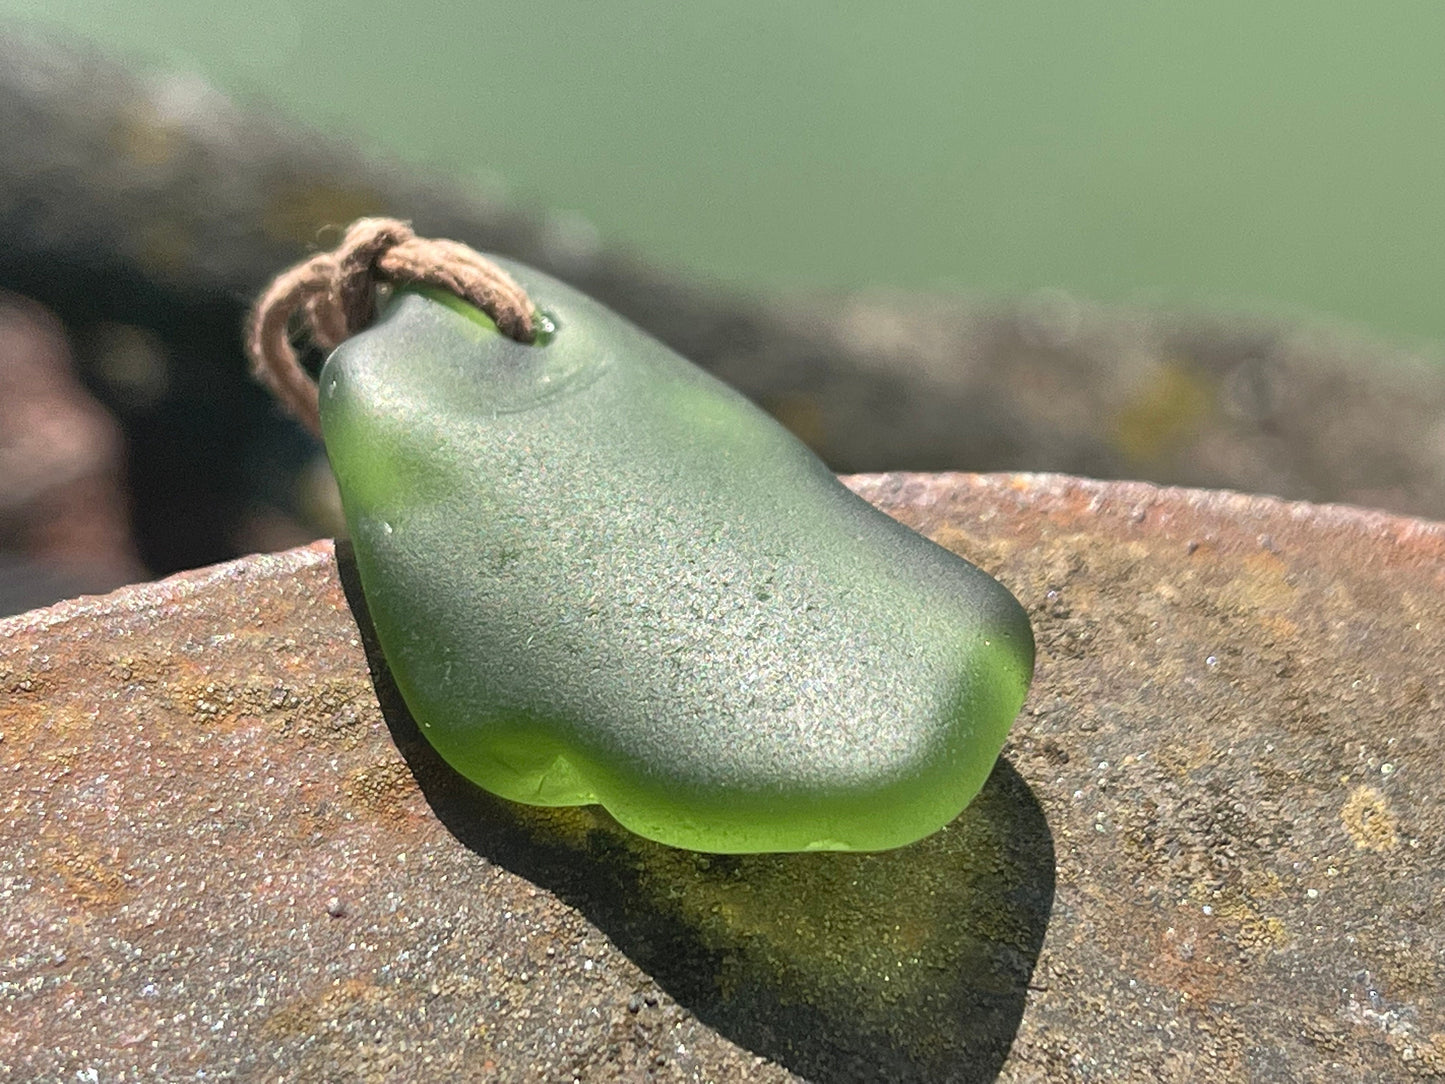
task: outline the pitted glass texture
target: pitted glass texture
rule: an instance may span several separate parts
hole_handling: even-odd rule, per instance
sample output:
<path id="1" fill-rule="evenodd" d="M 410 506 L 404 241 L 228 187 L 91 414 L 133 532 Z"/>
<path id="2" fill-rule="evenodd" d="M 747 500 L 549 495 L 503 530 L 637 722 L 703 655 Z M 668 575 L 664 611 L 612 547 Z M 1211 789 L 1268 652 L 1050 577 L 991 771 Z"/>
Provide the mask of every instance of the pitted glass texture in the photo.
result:
<path id="1" fill-rule="evenodd" d="M 631 830 L 668 844 L 717 852 L 891 848 L 927 835 L 955 817 L 984 782 L 1026 693 L 1033 665 L 1033 638 L 1023 609 L 997 581 L 858 499 L 800 442 L 754 405 L 595 302 L 535 271 L 502 261 L 557 329 L 544 346 L 513 343 L 466 304 L 416 291 L 400 292 L 372 327 L 338 347 L 320 374 L 322 425 L 353 540 L 362 586 L 388 664 L 423 733 L 457 771 L 504 798 L 549 806 L 599 802 Z"/>

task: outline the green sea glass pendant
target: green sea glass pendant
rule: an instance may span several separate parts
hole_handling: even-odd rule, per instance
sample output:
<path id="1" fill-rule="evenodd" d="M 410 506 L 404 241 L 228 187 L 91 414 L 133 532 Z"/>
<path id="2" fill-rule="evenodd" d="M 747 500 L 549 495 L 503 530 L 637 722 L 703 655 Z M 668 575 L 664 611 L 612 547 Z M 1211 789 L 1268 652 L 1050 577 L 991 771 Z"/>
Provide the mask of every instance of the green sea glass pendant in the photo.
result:
<path id="1" fill-rule="evenodd" d="M 319 376 L 323 436 L 340 488 L 365 597 L 387 662 L 416 721 L 442 757 L 473 782 L 509 800 L 543 805 L 599 803 L 631 830 L 666 844 L 715 852 L 889 849 L 926 836 L 956 816 L 986 780 L 1032 677 L 1033 641 L 1026 614 L 1006 589 L 971 564 L 902 526 L 853 494 L 800 442 L 754 405 L 592 300 L 533 270 L 502 261 L 554 328 L 530 346 L 509 339 L 471 305 L 434 290 L 401 290 L 373 325 L 336 348 Z"/>

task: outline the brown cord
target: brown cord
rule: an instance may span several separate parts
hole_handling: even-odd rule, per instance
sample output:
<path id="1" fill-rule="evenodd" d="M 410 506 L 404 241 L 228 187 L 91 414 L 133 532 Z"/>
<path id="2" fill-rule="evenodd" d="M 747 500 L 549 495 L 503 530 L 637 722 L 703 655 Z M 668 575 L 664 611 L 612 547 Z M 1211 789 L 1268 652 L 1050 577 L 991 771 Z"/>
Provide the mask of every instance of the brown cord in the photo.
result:
<path id="1" fill-rule="evenodd" d="M 525 292 L 498 266 L 467 246 L 448 240 L 418 238 L 407 224 L 395 219 L 369 218 L 354 221 L 334 252 L 321 253 L 280 274 L 262 294 L 252 311 L 246 342 L 254 373 L 313 434 L 320 435 L 318 387 L 301 366 L 290 340 L 290 322 L 299 312 L 312 342 L 328 351 L 370 324 L 375 315 L 375 287 L 378 282 L 432 285 L 451 292 L 489 314 L 503 334 L 525 344 L 535 341 L 534 307 Z"/>

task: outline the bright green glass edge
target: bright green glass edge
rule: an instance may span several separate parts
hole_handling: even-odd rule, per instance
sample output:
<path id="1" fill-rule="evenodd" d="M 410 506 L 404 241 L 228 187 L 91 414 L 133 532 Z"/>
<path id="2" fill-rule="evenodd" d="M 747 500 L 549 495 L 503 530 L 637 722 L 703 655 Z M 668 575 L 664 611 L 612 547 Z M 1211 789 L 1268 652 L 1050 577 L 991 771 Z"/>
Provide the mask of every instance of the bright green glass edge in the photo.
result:
<path id="1" fill-rule="evenodd" d="M 412 284 L 395 290 L 394 298 L 406 293 L 416 293 L 444 306 L 485 330 L 493 333 L 500 334 L 499 328 L 489 315 L 469 302 L 444 289 L 423 284 Z"/>
<path id="2" fill-rule="evenodd" d="M 449 764 L 472 782 L 508 800 L 536 806 L 602 805 L 623 827 L 670 846 L 712 853 L 793 852 L 811 850 L 882 851 L 913 843 L 949 823 L 970 803 L 987 780 L 1027 693 L 1032 667 L 1031 653 L 997 643 L 975 648 L 964 667 L 973 677 L 954 712 L 967 719 L 956 747 L 922 775 L 885 784 L 865 793 L 766 795 L 743 793 L 704 794 L 638 784 L 580 750 L 566 750 L 550 736 L 531 739 L 520 720 L 495 720 L 498 740 L 475 741 L 475 722 L 444 721 L 446 710 L 434 711 L 427 693 L 399 680 L 405 698 L 417 711 L 428 739 Z"/>

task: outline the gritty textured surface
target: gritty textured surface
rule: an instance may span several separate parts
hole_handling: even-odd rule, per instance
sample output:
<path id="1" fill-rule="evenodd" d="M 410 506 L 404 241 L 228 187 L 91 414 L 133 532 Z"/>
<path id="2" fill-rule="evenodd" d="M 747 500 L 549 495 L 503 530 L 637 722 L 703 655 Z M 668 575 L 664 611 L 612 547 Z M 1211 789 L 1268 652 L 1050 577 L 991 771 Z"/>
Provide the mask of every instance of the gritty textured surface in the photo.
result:
<path id="1" fill-rule="evenodd" d="M 714 852 L 880 850 L 916 841 L 954 819 L 985 782 L 1027 691 L 1034 649 L 1025 611 L 997 582 L 853 495 L 799 440 L 750 402 L 585 296 L 528 267 L 502 264 L 560 331 L 546 347 L 523 346 L 433 298 L 407 292 L 372 326 L 340 345 L 321 370 L 321 417 L 369 610 L 391 673 L 431 743 L 455 769 L 498 796 L 552 806 L 599 803 L 628 828 L 660 842 Z"/>
<path id="2" fill-rule="evenodd" d="M 1445 1077 L 1445 759 L 1439 740 L 1445 661 L 1445 527 L 1352 510 L 1049 476 L 893 475 L 853 479 L 866 497 L 998 576 L 1031 610 L 1040 648 L 1035 689 L 989 786 L 952 827 L 918 846 L 883 855 L 701 856 L 638 842 L 587 810 L 537 813 L 487 800 L 429 757 L 350 611 L 355 569 L 321 543 L 0 622 L 0 1079 L 162 1079 L 610 1081 L 873 1080 L 1395 1080 Z"/>

